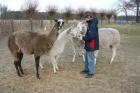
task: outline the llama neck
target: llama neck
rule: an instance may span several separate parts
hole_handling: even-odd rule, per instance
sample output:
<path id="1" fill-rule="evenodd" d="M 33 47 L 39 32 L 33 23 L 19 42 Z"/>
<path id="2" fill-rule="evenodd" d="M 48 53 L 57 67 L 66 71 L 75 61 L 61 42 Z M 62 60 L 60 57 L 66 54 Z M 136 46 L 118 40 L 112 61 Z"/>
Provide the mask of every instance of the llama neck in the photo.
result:
<path id="1" fill-rule="evenodd" d="M 59 34 L 58 32 L 54 31 L 55 32 L 50 32 L 50 34 L 46 37 L 54 41 L 56 40 Z"/>
<path id="2" fill-rule="evenodd" d="M 51 31 L 51 32 L 55 32 L 56 31 L 57 32 L 59 30 L 57 26 L 57 23 L 55 23 Z"/>
<path id="3" fill-rule="evenodd" d="M 70 37 L 70 36 L 67 32 L 67 30 L 61 33 L 60 34 L 57 39 L 55 43 L 55 45 L 60 46 L 61 46 L 61 48 L 65 47 L 65 45 L 68 41 Z"/>
<path id="4" fill-rule="evenodd" d="M 52 32 L 56 32 L 60 29 L 57 27 L 52 27 L 54 28 L 50 31 Z"/>

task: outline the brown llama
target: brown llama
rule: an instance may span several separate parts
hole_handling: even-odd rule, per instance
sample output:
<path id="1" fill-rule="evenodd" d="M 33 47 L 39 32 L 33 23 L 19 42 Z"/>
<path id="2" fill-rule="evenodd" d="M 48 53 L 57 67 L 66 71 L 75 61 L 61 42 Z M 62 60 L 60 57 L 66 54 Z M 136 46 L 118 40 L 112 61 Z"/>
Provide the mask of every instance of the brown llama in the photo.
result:
<path id="1" fill-rule="evenodd" d="M 53 31 L 51 31 L 48 35 L 44 34 L 42 34 L 35 32 L 27 31 L 23 31 L 15 32 L 9 36 L 8 41 L 8 47 L 11 53 L 14 58 L 14 63 L 18 76 L 20 76 L 21 77 L 24 73 L 22 68 L 21 63 L 23 56 L 24 53 L 31 55 L 33 54 L 35 59 L 36 73 L 37 80 L 38 79 L 40 79 L 39 72 L 39 61 L 41 56 L 48 53 L 53 45 L 58 36 L 58 31 L 56 30 L 59 26 L 59 25 L 55 25 L 54 27 Z M 55 26 L 56 26 L 57 26 L 56 28 Z"/>

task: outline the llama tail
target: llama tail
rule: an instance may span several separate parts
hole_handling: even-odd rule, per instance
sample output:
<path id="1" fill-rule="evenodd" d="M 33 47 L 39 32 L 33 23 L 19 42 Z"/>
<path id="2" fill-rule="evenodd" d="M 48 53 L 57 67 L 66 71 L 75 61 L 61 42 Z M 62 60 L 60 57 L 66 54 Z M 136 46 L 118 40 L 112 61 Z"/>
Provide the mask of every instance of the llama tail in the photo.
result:
<path id="1" fill-rule="evenodd" d="M 16 56 L 19 50 L 19 49 L 15 42 L 15 34 L 14 36 L 13 34 L 9 36 L 8 41 L 8 47 L 10 51 L 12 54 L 12 55 Z"/>

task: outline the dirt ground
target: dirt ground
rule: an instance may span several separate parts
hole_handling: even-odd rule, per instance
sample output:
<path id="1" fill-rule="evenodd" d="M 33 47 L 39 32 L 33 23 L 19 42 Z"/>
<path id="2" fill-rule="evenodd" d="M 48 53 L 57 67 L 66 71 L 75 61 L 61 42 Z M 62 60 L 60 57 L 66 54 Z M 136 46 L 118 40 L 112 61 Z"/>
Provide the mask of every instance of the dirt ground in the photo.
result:
<path id="1" fill-rule="evenodd" d="M 42 57 L 41 61 L 44 63 L 44 69 L 41 69 L 40 72 L 41 79 L 37 80 L 35 76 L 35 69 L 33 56 L 25 55 L 24 56 L 22 64 L 23 69 L 24 69 L 25 74 L 26 75 L 21 78 L 16 75 L 16 72 L 13 63 L 13 59 L 7 47 L 7 37 L 4 38 L 0 40 L 0 93 L 140 93 L 140 36 L 138 35 L 133 35 L 125 33 L 121 33 L 121 45 L 119 49 L 118 50 L 117 55 L 113 63 L 109 65 L 109 61 L 111 53 L 109 50 L 105 50 L 101 51 L 97 60 L 96 71 L 94 78 L 89 79 L 85 78 L 85 75 L 80 75 L 79 73 L 83 68 L 84 64 L 83 66 L 82 58 L 77 56 L 76 61 L 77 62 L 72 63 L 72 49 L 69 43 L 68 45 L 67 45 L 64 52 L 61 57 L 58 64 L 60 68 L 60 72 L 59 70 L 56 74 L 53 73 L 53 69 L 51 64 L 48 62 L 46 57 Z"/>

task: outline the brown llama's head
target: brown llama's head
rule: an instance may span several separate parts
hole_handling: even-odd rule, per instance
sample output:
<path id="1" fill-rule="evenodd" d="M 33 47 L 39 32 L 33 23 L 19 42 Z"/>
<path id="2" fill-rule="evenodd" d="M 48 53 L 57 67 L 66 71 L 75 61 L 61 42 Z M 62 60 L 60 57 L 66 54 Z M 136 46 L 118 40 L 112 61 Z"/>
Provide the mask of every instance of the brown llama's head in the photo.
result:
<path id="1" fill-rule="evenodd" d="M 57 19 L 53 20 L 55 21 L 54 29 L 55 28 L 58 30 L 62 29 L 64 26 L 64 20 L 60 18 L 61 19 Z"/>

